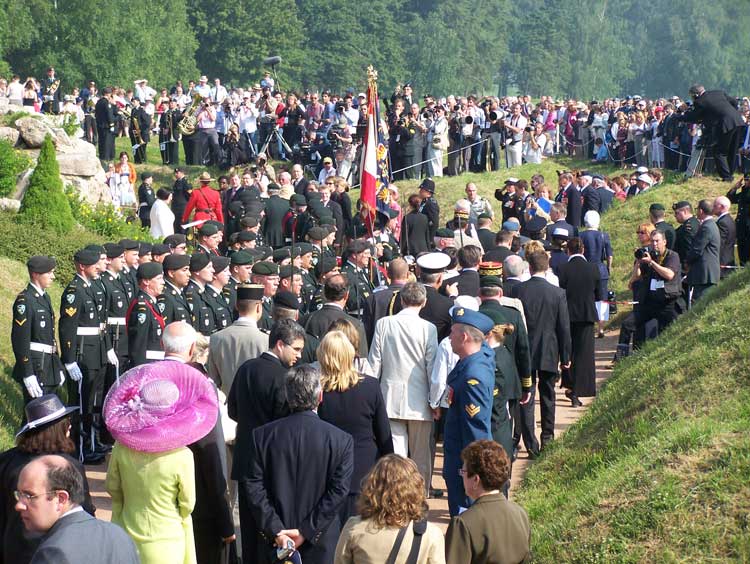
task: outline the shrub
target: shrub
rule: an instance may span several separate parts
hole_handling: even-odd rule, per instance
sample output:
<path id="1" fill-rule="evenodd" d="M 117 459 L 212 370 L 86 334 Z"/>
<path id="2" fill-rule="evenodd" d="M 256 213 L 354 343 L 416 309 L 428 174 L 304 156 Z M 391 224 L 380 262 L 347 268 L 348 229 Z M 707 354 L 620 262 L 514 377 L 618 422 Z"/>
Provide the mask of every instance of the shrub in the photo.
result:
<path id="1" fill-rule="evenodd" d="M 81 128 L 80 124 L 76 120 L 75 116 L 71 114 L 66 114 L 63 119 L 62 128 L 70 138 L 74 138 L 76 134 Z"/>
<path id="2" fill-rule="evenodd" d="M 11 127 L 15 127 L 16 121 L 21 118 L 26 117 L 33 117 L 37 118 L 39 116 L 36 114 L 32 114 L 28 112 L 24 111 L 17 111 L 5 115 L 0 118 L 0 125 Z"/>
<path id="3" fill-rule="evenodd" d="M 145 241 L 152 241 L 149 231 L 140 227 L 138 223 L 128 223 L 113 205 L 108 203 L 99 203 L 94 206 L 83 200 L 75 189 L 71 186 L 67 186 L 65 191 L 75 220 L 85 229 L 100 236 L 104 237 L 111 241 L 127 238 Z"/>
<path id="4" fill-rule="evenodd" d="M 13 194 L 15 190 L 17 176 L 25 170 L 31 167 L 32 161 L 20 152 L 13 148 L 10 142 L 4 140 L 0 140 L 0 197 L 5 197 Z"/>
<path id="5" fill-rule="evenodd" d="M 59 234 L 67 233 L 73 228 L 74 220 L 68 199 L 64 194 L 54 147 L 51 136 L 47 134 L 41 148 L 36 167 L 30 179 L 29 185 L 23 198 L 18 218 L 23 222 L 36 225 Z"/>

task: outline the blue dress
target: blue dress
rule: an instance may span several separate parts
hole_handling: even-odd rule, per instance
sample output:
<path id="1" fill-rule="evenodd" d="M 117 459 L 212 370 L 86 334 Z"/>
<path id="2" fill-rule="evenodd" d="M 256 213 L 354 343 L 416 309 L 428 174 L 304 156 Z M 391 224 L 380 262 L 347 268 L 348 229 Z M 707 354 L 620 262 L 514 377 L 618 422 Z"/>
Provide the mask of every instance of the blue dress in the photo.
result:
<path id="1" fill-rule="evenodd" d="M 588 262 L 598 266 L 600 274 L 600 279 L 596 297 L 597 301 L 603 301 L 607 299 L 608 280 L 610 276 L 607 267 L 607 259 L 613 255 L 609 234 L 596 230 L 584 230 L 579 235 L 584 245 L 584 256 Z"/>

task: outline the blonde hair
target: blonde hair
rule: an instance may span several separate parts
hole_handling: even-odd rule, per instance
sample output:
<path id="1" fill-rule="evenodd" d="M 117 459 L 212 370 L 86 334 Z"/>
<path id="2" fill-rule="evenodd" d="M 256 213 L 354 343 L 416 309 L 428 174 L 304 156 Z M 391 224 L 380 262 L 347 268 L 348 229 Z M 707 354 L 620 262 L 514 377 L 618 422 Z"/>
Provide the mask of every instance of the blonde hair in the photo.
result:
<path id="1" fill-rule="evenodd" d="M 359 374 L 354 370 L 353 365 L 355 354 L 354 347 L 342 331 L 330 331 L 323 338 L 317 351 L 317 356 L 321 369 L 321 385 L 324 391 L 328 392 L 335 391 L 346 391 L 355 385 L 359 379 Z"/>
<path id="2" fill-rule="evenodd" d="M 541 252 L 546 254 L 546 251 L 542 242 L 535 240 L 527 242 L 524 246 L 524 252 L 526 256 L 527 256 L 535 252 Z"/>
<path id="3" fill-rule="evenodd" d="M 363 481 L 361 494 L 357 505 L 360 516 L 364 519 L 371 520 L 378 528 L 391 527 L 403 527 L 411 521 L 424 519 L 428 509 L 425 496 L 425 483 L 415 463 L 410 459 L 394 454 L 389 454 L 379 459 Z"/>

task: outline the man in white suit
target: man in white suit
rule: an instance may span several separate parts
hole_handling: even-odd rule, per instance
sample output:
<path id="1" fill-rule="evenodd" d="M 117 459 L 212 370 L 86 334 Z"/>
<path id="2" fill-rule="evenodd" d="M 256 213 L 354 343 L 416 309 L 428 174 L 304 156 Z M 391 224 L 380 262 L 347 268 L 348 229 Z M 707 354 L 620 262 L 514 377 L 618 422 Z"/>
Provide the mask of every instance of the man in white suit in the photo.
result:
<path id="1" fill-rule="evenodd" d="M 405 284 L 399 293 L 403 309 L 396 315 L 385 317 L 377 321 L 369 358 L 374 373 L 380 380 L 393 437 L 394 452 L 414 460 L 428 488 L 432 471 L 430 442 L 433 419 L 440 411 L 431 409 L 429 404 L 430 390 L 430 377 L 437 351 L 437 328 L 432 324 L 418 316 L 427 299 L 425 287 L 414 282 Z"/>

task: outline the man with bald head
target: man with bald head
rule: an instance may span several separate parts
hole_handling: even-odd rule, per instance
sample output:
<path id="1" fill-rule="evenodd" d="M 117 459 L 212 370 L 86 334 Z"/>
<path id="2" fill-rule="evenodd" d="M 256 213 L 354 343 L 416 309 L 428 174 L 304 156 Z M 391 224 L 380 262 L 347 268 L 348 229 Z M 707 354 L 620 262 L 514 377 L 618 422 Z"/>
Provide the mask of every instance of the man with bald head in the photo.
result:
<path id="1" fill-rule="evenodd" d="M 726 268 L 735 266 L 734 251 L 736 240 L 736 225 L 729 212 L 731 205 L 730 200 L 725 196 L 719 196 L 714 200 L 713 207 L 713 212 L 720 235 L 720 244 L 719 257 L 721 269 L 720 279 L 723 279 L 730 274 L 734 272 L 734 268 Z"/>
<path id="2" fill-rule="evenodd" d="M 81 506 L 84 498 L 83 478 L 70 460 L 58 455 L 48 455 L 37 458 L 25 466 L 19 476 L 17 489 L 14 493 L 17 500 L 15 508 L 20 515 L 26 529 L 31 534 L 44 535 L 40 544 L 31 561 L 32 564 L 100 563 L 115 564 L 137 564 L 139 560 L 134 543 L 122 529 L 117 526 L 97 519 L 85 512 Z"/>

